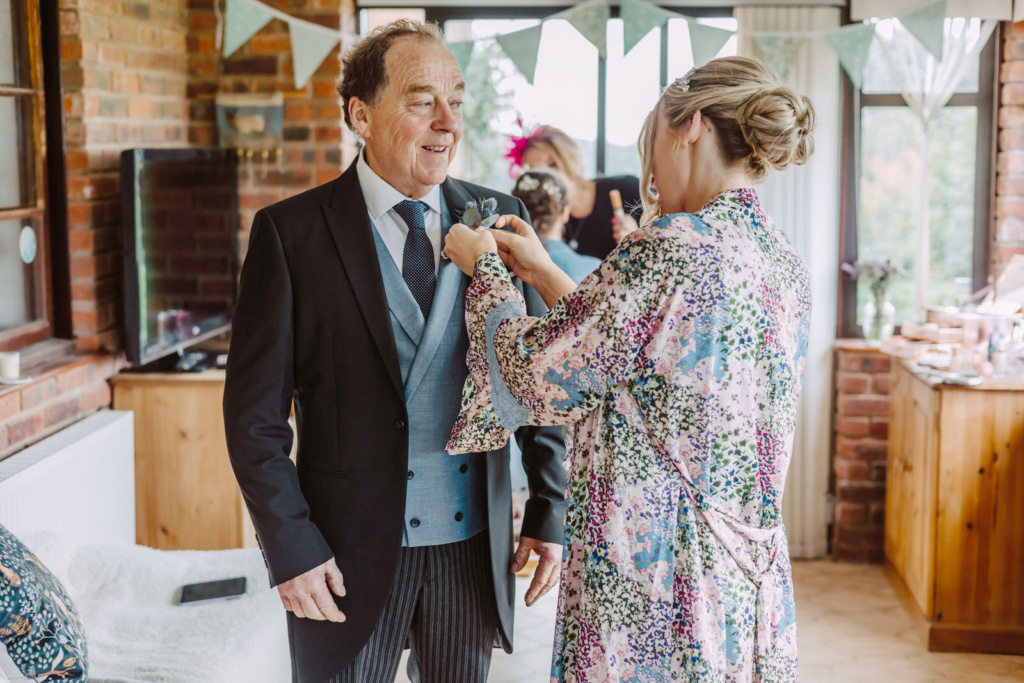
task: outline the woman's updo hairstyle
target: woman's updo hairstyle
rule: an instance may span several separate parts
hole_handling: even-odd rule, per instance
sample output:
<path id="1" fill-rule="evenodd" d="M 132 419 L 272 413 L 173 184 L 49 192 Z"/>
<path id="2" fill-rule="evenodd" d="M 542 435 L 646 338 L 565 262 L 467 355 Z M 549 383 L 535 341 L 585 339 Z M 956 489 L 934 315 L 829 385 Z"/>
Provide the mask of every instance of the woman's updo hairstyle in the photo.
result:
<path id="1" fill-rule="evenodd" d="M 643 223 L 658 216 L 657 197 L 651 192 L 652 176 L 651 166 L 655 125 L 659 111 L 665 113 L 672 129 L 678 129 L 698 111 L 713 125 L 725 162 L 743 164 L 754 179 L 761 180 L 769 169 L 781 170 L 790 164 L 802 164 L 812 155 L 815 112 L 809 99 L 782 85 L 776 76 L 760 61 L 745 57 L 727 57 L 713 60 L 691 71 L 668 86 L 645 122 L 639 141 L 643 170 L 641 181 L 641 196 L 645 210 Z"/>
<path id="2" fill-rule="evenodd" d="M 546 234 L 569 205 L 568 191 L 566 183 L 558 173 L 548 169 L 526 169 L 517 180 L 511 195 L 522 200 L 529 214 L 533 226 L 538 234 Z"/>

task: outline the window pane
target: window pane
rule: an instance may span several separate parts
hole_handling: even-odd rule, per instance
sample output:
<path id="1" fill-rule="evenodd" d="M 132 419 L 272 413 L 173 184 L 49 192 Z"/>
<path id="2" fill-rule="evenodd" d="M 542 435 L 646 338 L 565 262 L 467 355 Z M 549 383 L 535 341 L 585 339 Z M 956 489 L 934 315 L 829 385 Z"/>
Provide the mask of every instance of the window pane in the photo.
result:
<path id="1" fill-rule="evenodd" d="M 0 222 L 0 332 L 36 320 L 35 280 L 37 267 L 41 260 L 38 241 L 38 231 L 32 225 L 32 221 L 9 220 Z M 31 232 L 22 237 L 23 228 L 27 226 Z M 30 263 L 23 262 L 23 256 L 33 259 Z M 37 241 L 35 250 L 31 249 L 33 241 Z"/>
<path id="2" fill-rule="evenodd" d="M 565 131 L 579 145 L 586 173 L 593 176 L 596 168 L 597 98 L 597 50 L 565 20 L 553 20 L 544 23 L 534 84 L 530 85 L 495 42 L 479 39 L 538 25 L 539 19 L 515 20 L 452 20 L 445 23 L 446 41 L 457 42 L 472 39 L 477 40 L 472 57 L 463 76 L 467 86 L 463 111 L 464 133 L 451 168 L 451 175 L 497 189 L 508 189 L 511 185 L 508 163 L 504 156 L 509 147 L 508 135 L 521 133 L 516 121 L 519 116 L 528 128 L 541 124 L 553 125 Z"/>
<path id="3" fill-rule="evenodd" d="M 918 218 L 919 180 L 923 134 L 916 116 L 907 107 L 863 107 L 861 128 L 862 144 L 858 231 L 858 260 L 891 259 L 906 270 L 890 287 L 898 323 L 914 313 L 913 269 Z M 930 238 L 930 270 L 927 303 L 931 305 L 952 304 L 970 291 L 973 259 L 975 190 L 975 157 L 977 137 L 977 108 L 944 107 L 932 121 L 928 143 L 928 163 Z M 858 284 L 858 323 L 863 305 L 870 293 L 866 282 Z"/>
<path id="4" fill-rule="evenodd" d="M 894 64 L 900 69 L 902 64 L 920 65 L 927 64 L 929 54 L 921 44 L 894 19 L 879 21 L 877 27 L 878 37 L 871 43 L 863 78 L 863 93 L 868 94 L 900 94 L 900 80 L 894 74 L 881 44 L 886 44 Z M 963 41 L 964 45 L 972 45 L 980 39 L 982 24 L 981 19 L 945 19 L 945 35 L 947 41 Z M 979 87 L 980 69 L 980 50 L 970 57 L 963 76 L 954 93 L 976 93 Z"/>
<path id="5" fill-rule="evenodd" d="M 34 176 L 34 158 L 31 154 L 32 127 L 31 122 L 31 99 L 26 96 L 0 96 L 0 208 L 8 208 L 29 205 L 31 181 Z"/>
<path id="6" fill-rule="evenodd" d="M 360 10 L 360 35 L 366 35 L 374 29 L 399 19 L 409 19 L 421 22 L 425 21 L 425 10 L 421 8 L 376 8 Z"/>
<path id="7" fill-rule="evenodd" d="M 668 81 L 671 82 L 677 78 L 684 76 L 693 66 L 693 62 L 687 20 L 680 18 L 671 18 L 668 23 Z M 737 20 L 732 17 L 717 17 L 713 18 L 702 18 L 698 22 L 707 25 L 735 31 L 737 27 Z M 734 34 L 716 56 L 732 56 L 737 54 L 737 39 Z"/>
<path id="8" fill-rule="evenodd" d="M 0 0 L 0 84 L 26 87 L 30 86 L 30 66 L 25 29 L 26 19 L 24 15 L 25 9 L 23 0 Z"/>
<path id="9" fill-rule="evenodd" d="M 607 37 L 607 87 L 605 176 L 629 174 L 639 177 L 641 170 L 637 142 L 644 119 L 657 102 L 660 90 L 660 31 L 652 30 L 627 55 L 623 55 L 624 42 L 623 21 L 619 19 L 609 21 Z"/>

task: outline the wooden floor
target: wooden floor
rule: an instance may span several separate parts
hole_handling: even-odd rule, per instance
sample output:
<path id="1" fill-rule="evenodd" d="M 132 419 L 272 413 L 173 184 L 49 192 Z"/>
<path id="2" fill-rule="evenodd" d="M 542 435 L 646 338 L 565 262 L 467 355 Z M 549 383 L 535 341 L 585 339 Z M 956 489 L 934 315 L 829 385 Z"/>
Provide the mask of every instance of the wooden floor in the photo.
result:
<path id="1" fill-rule="evenodd" d="M 823 562 L 794 562 L 795 591 L 800 639 L 801 683 L 987 683 L 1024 681 L 1024 657 L 992 655 L 944 654 L 927 653 L 910 618 L 898 601 L 880 566 L 840 564 Z M 520 578 L 517 585 L 516 652 L 510 656 L 496 651 L 488 683 L 541 683 L 548 680 L 554 619 L 557 597 L 553 591 L 528 610 L 521 602 L 529 580 Z M 395 683 L 408 683 L 403 667 Z"/>

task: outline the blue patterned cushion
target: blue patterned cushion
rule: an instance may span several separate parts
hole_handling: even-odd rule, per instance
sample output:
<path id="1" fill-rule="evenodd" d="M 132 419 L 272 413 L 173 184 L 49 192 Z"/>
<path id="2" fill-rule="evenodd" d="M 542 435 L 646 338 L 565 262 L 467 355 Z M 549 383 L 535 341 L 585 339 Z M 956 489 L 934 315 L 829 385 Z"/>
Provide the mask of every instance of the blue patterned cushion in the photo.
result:
<path id="1" fill-rule="evenodd" d="M 38 682 L 84 683 L 87 679 L 87 649 L 84 634 L 78 614 L 70 598 L 57 578 L 14 536 L 0 524 L 0 642 L 10 659 L 25 677 Z"/>

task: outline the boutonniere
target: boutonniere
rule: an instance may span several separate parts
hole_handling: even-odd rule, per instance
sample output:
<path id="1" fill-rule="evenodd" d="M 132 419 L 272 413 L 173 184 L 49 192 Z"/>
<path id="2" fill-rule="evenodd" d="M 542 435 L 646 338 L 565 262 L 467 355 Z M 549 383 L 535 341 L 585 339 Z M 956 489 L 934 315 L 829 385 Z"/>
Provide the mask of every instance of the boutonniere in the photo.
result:
<path id="1" fill-rule="evenodd" d="M 483 198 L 468 201 L 464 209 L 459 216 L 459 222 L 471 228 L 476 228 L 480 227 L 489 228 L 494 225 L 500 217 L 497 211 L 498 208 L 496 199 L 492 198 Z"/>

